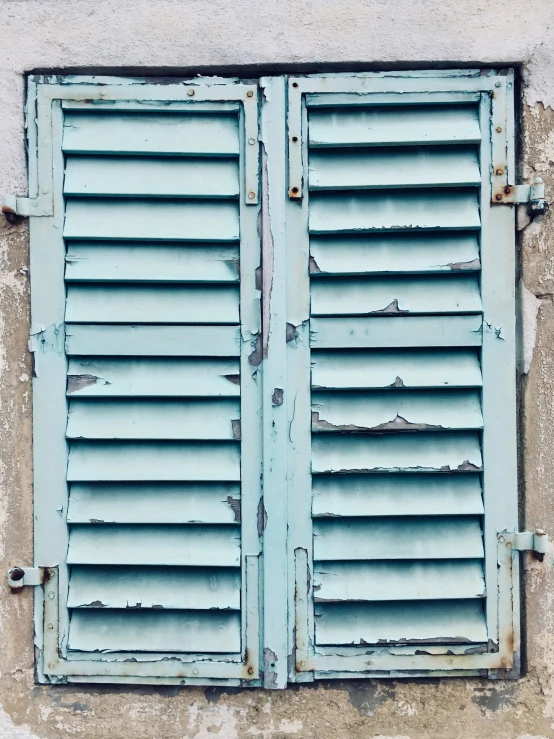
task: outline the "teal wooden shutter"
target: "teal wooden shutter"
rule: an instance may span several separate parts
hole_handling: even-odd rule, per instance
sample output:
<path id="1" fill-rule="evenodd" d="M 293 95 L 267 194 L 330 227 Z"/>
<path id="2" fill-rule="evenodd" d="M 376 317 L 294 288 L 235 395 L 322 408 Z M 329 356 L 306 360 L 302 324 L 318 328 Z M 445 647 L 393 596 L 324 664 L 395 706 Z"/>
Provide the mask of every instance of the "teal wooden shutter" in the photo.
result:
<path id="1" fill-rule="evenodd" d="M 255 356 L 259 330 L 259 296 L 254 273 L 259 264 L 257 90 L 255 86 L 198 82 L 186 85 L 38 85 L 38 173 L 52 172 L 53 214 L 32 222 L 32 312 L 35 361 L 35 563 L 48 566 L 44 600 L 36 598 L 39 637 L 44 623 L 44 658 L 38 669 L 42 680 L 255 684 L 258 679 L 258 558 L 260 547 L 256 524 L 260 493 L 261 457 L 260 394 Z"/>
<path id="2" fill-rule="evenodd" d="M 513 210 L 491 204 L 497 186 L 512 180 L 512 76 L 430 72 L 295 78 L 289 81 L 289 178 L 288 284 L 290 433 L 289 474 L 291 598 L 295 601 L 290 637 L 295 642 L 294 680 L 359 675 L 471 674 L 512 666 L 518 566 L 498 543 L 499 532 L 516 527 L 514 239 Z"/>

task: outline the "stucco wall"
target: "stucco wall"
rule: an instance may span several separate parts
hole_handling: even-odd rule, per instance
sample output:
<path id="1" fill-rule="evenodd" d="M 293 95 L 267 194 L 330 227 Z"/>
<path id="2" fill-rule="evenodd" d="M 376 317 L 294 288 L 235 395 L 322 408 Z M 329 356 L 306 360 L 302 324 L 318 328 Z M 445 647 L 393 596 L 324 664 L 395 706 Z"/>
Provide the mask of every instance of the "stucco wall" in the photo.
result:
<path id="1" fill-rule="evenodd" d="M 33 682 L 32 592 L 10 595 L 3 576 L 10 565 L 31 562 L 32 484 L 29 329 L 28 245 L 26 223 L 14 226 L 0 219 L 0 704 L 0 739 L 28 739 L 75 736 L 85 739 L 188 739 L 262 737 L 266 739 L 304 738 L 425 739 L 529 739 L 554 738 L 554 575 L 552 565 L 525 560 L 524 676 L 517 682 L 490 682 L 472 679 L 445 680 L 326 682 L 272 693 L 254 690 L 37 686 Z M 147 69 L 163 74 L 193 69 L 206 72 L 247 65 L 248 75 L 289 70 L 348 69 L 442 65 L 519 65 L 522 79 L 521 140 L 522 178 L 540 174 L 554 200 L 554 3 L 544 0 L 531 4 L 510 0 L 490 5 L 478 0 L 308 0 L 302 3 L 289 0 L 45 0 L 0 0 L 0 194 L 26 194 L 23 124 L 24 72 L 65 69 L 140 73 Z M 521 218 L 521 377 L 520 384 L 522 525 L 554 530 L 554 212 L 530 226 Z"/>

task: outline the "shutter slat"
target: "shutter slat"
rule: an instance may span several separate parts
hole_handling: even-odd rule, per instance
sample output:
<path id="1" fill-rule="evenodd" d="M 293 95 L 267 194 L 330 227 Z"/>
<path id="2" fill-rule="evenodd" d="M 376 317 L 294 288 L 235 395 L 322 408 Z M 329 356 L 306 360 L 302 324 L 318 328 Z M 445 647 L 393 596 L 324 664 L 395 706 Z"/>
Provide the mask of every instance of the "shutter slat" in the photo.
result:
<path id="1" fill-rule="evenodd" d="M 239 177 L 238 160 L 218 159 L 214 160 L 202 159 L 195 159 L 108 157 L 99 156 L 89 157 L 70 156 L 67 160 L 64 183 L 64 193 L 68 195 L 87 196 L 138 197 L 153 197 L 230 198 L 239 196 Z"/>
<path id="2" fill-rule="evenodd" d="M 102 323 L 208 323 L 230 324 L 239 322 L 239 292 L 236 286 L 187 286 L 165 285 L 161 286 L 99 285 L 69 285 L 67 290 L 66 321 L 71 322 Z"/>
<path id="3" fill-rule="evenodd" d="M 179 245 L 168 246 L 153 244 L 149 245 L 96 242 L 75 242 L 68 245 L 66 260 L 66 280 L 70 282 L 122 282 L 126 281 L 149 282 L 238 282 L 239 251 L 237 247 L 198 244 L 185 246 Z"/>
<path id="4" fill-rule="evenodd" d="M 409 105 L 411 106 L 371 107 L 361 109 L 309 110 L 309 147 L 364 146 L 393 144 L 397 145 L 416 144 L 479 143 L 481 136 L 477 107 L 465 105 Z"/>
<path id="5" fill-rule="evenodd" d="M 198 523 L 221 524 L 231 524 L 240 522 L 240 485 L 231 483 L 225 484 L 198 484 L 194 485 L 146 484 L 71 484 L 67 519 L 69 523 L 145 523 L 189 524 Z"/>
<path id="6" fill-rule="evenodd" d="M 309 231 L 314 234 L 331 233 L 349 233 L 390 230 L 397 231 L 413 229 L 476 229 L 480 227 L 479 206 L 476 194 L 472 191 L 463 192 L 423 190 L 419 192 L 390 191 L 386 193 L 380 192 L 361 192 L 354 194 L 344 193 L 338 194 L 312 193 L 309 220 Z"/>
<path id="7" fill-rule="evenodd" d="M 467 559 L 482 558 L 483 552 L 482 534 L 478 517 L 446 517 L 434 516 L 410 518 L 398 517 L 392 518 L 348 519 L 344 518 L 318 519 L 314 521 L 314 559 L 319 561 L 338 560 L 429 559 Z"/>
<path id="8" fill-rule="evenodd" d="M 479 393 L 475 391 L 461 391 L 450 390 L 433 392 L 417 391 L 365 393 L 337 393 L 329 392 L 312 394 L 312 431 L 317 432 L 379 431 L 443 429 L 479 429 L 483 427 L 483 421 Z"/>
<path id="9" fill-rule="evenodd" d="M 475 432 L 405 433 L 369 436 L 361 435 L 344 436 L 340 435 L 316 434 L 312 440 L 312 472 L 317 473 L 344 472 L 431 471 L 441 472 L 461 470 L 476 471 L 481 470 L 482 462 L 479 434 Z"/>
<path id="10" fill-rule="evenodd" d="M 187 609 L 227 609 L 238 610 L 240 606 L 240 574 L 238 570 L 226 568 L 132 567 L 106 566 L 100 567 L 76 565 L 72 567 L 69 586 L 68 607 L 72 608 Z"/>
<path id="11" fill-rule="evenodd" d="M 149 200 L 143 203 L 138 200 L 72 198 L 67 201 L 64 237 L 68 239 L 115 239 L 159 241 L 234 241 L 239 240 L 239 218 L 238 203 L 222 201 Z"/>
<path id="12" fill-rule="evenodd" d="M 347 324 L 344 318 L 313 318 L 310 323 L 310 335 L 312 347 L 324 349 L 373 348 L 385 347 L 389 348 L 430 347 L 465 347 L 480 346 L 482 342 L 482 318 L 478 315 L 459 316 L 377 317 L 348 318 Z"/>
<path id="13" fill-rule="evenodd" d="M 85 358 L 83 359 L 70 359 L 68 366 L 68 394 L 72 397 L 157 396 L 173 397 L 184 396 L 192 397 L 197 396 L 239 396 L 240 390 L 239 361 L 231 359 L 185 359 L 163 358 L 142 359 L 132 358 L 123 359 Z"/>
<path id="14" fill-rule="evenodd" d="M 71 525 L 67 560 L 69 564 L 117 565 L 210 566 L 237 567 L 240 563 L 240 530 L 235 526 L 204 526 L 200 525 L 178 526 L 147 524 L 143 525 Z"/>
<path id="15" fill-rule="evenodd" d="M 316 641 L 320 645 L 395 643 L 442 643 L 487 642 L 487 633 L 481 601 L 474 599 L 466 600 L 427 601 L 354 604 L 316 604 Z"/>
<path id="16" fill-rule="evenodd" d="M 237 443 L 230 442 L 208 443 L 165 442 L 161 443 L 149 442 L 77 442 L 70 443 L 67 478 L 70 482 L 91 481 L 240 481 L 240 449 Z"/>
<path id="17" fill-rule="evenodd" d="M 240 355 L 240 328 L 232 326 L 136 326 L 68 325 L 66 329 L 66 350 L 68 355 L 91 356 L 101 355 L 108 356 L 132 356 L 235 357 Z"/>
<path id="18" fill-rule="evenodd" d="M 475 275 L 462 276 L 408 277 L 374 278 L 369 277 L 361 278 L 350 277 L 336 278 L 323 278 L 313 281 L 311 292 L 312 316 L 352 315 L 373 313 L 394 314 L 405 312 L 446 314 L 477 312 L 482 309 L 478 280 Z"/>
<path id="19" fill-rule="evenodd" d="M 449 387 L 478 387 L 482 385 L 482 377 L 479 360 L 476 351 L 458 350 L 450 351 L 436 350 L 390 351 L 391 350 L 365 351 L 361 350 L 356 352 L 348 351 L 314 351 L 311 356 L 312 370 L 312 385 L 314 389 L 398 388 Z"/>
<path id="20" fill-rule="evenodd" d="M 188 156 L 193 155 L 227 156 L 238 155 L 240 150 L 237 120 L 237 116 L 229 115 L 153 113 L 93 113 L 67 112 L 65 116 L 63 139 L 63 151 L 70 153 L 109 154 L 146 154 Z"/>
<path id="21" fill-rule="evenodd" d="M 418 516 L 483 514 L 483 507 L 481 483 L 478 474 L 439 475 L 420 473 L 416 475 L 410 474 L 348 475 L 344 476 L 328 475 L 314 475 L 312 482 L 313 499 L 312 504 L 312 515 L 316 517 L 359 516 Z"/>
<path id="22" fill-rule="evenodd" d="M 233 611 L 204 611 L 124 610 L 78 610 L 72 613 L 70 625 L 68 646 L 70 650 L 89 651 L 132 651 L 183 652 L 231 653 L 240 651 L 240 615 Z"/>
<path id="23" fill-rule="evenodd" d="M 240 438 L 240 401 L 229 399 L 184 401 L 173 399 L 168 401 L 160 400 L 118 400 L 106 399 L 101 401 L 72 399 L 69 404 L 67 438 L 74 439 L 184 439 L 228 440 Z"/>
<path id="24" fill-rule="evenodd" d="M 476 186 L 480 183 L 480 175 L 477 150 L 473 147 L 419 147 L 406 150 L 401 148 L 372 150 L 365 152 L 346 150 L 326 151 L 320 154 L 311 152 L 309 160 L 309 190 L 369 189 L 374 188 L 439 187 Z"/>
<path id="25" fill-rule="evenodd" d="M 437 600 L 475 598 L 482 598 L 485 594 L 485 584 L 481 560 L 452 561 L 380 562 L 371 561 L 355 562 L 328 562 L 314 564 L 314 602 L 341 601 L 386 601 Z"/>
<path id="26" fill-rule="evenodd" d="M 465 233 L 445 235 L 440 233 L 425 232 L 421 234 L 413 233 L 407 235 L 395 233 L 369 237 L 349 236 L 341 238 L 313 236 L 310 241 L 310 270 L 313 277 L 323 274 L 335 274 L 410 273 L 424 273 L 480 270 L 479 247 L 477 236 L 472 233 Z"/>

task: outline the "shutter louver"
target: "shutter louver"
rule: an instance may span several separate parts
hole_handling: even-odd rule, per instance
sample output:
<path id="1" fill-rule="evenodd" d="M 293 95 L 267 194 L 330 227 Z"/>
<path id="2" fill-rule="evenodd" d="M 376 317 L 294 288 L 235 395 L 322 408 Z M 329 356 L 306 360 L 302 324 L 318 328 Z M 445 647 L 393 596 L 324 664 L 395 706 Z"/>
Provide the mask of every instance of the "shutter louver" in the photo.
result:
<path id="1" fill-rule="evenodd" d="M 309 110 L 309 229 L 315 247 L 311 254 L 312 405 L 312 463 L 314 503 L 314 588 L 316 645 L 486 642 L 487 636 L 482 600 L 485 594 L 483 568 L 480 430 L 483 426 L 480 397 L 481 377 L 475 339 L 465 342 L 455 334 L 450 343 L 449 317 L 480 321 L 481 307 L 477 236 L 480 221 L 478 204 L 480 131 L 477 105 L 454 111 L 434 106 L 416 111 L 422 130 L 462 131 L 471 144 L 455 144 L 444 132 L 440 141 L 408 140 L 414 114 L 410 106 L 395 106 L 396 142 L 379 121 L 382 108 L 372 107 L 348 111 Z M 445 238 L 453 267 L 418 269 L 413 273 L 403 265 L 402 252 L 434 252 L 444 258 L 440 235 L 422 236 L 421 230 L 447 229 L 454 233 Z M 347 338 L 353 317 L 361 328 L 358 342 Z M 388 257 L 372 267 L 370 253 L 379 248 Z M 456 491 L 473 490 L 471 507 Z M 412 386 L 406 371 L 415 373 L 420 366 L 419 382 Z M 464 587 L 446 591 L 453 575 Z M 333 505 L 326 507 L 322 499 L 331 489 Z M 375 326 L 376 339 L 372 341 L 373 327 L 384 320 L 392 330 Z M 334 377 L 320 378 L 320 373 L 335 367 Z M 402 236 L 387 241 L 389 231 L 403 231 Z M 442 370 L 435 365 L 436 344 L 443 348 L 438 356 Z M 388 384 L 371 372 L 378 365 Z M 375 246 L 366 232 L 379 231 Z M 353 503 L 356 499 L 367 501 L 360 512 Z M 414 318 L 426 321 L 426 325 L 410 327 Z M 360 253 L 360 259 L 349 261 L 350 250 Z M 335 261 L 327 267 L 326 256 Z"/>
<path id="2" fill-rule="evenodd" d="M 238 115 L 73 113 L 66 114 L 64 131 L 67 267 L 68 398 L 69 563 L 71 571 L 67 606 L 71 609 L 68 650 L 93 651 L 240 652 L 240 425 L 239 344 L 235 341 L 229 358 L 202 357 L 202 370 L 187 356 L 193 340 L 172 332 L 172 326 L 209 335 L 212 324 L 220 332 L 225 324 L 235 338 L 239 327 L 239 138 Z M 143 351 L 138 341 L 127 347 L 127 335 L 143 324 L 153 337 L 161 327 L 173 348 L 153 350 L 145 336 Z M 74 347 L 71 336 L 85 329 L 95 332 L 90 342 L 83 336 Z M 110 338 L 111 325 L 121 333 L 115 347 Z M 218 280 L 211 280 L 212 265 L 219 269 Z"/>

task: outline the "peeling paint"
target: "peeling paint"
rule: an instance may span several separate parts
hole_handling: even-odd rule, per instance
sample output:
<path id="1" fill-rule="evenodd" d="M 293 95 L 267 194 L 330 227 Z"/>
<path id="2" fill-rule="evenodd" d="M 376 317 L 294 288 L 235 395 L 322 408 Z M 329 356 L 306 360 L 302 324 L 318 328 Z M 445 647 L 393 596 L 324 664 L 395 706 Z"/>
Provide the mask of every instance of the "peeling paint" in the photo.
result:
<path id="1" fill-rule="evenodd" d="M 520 286 L 522 327 L 522 352 L 523 366 L 520 368 L 524 375 L 529 373 L 533 359 L 536 341 L 538 313 L 541 305 L 541 300 L 536 297 L 521 280 Z"/>

